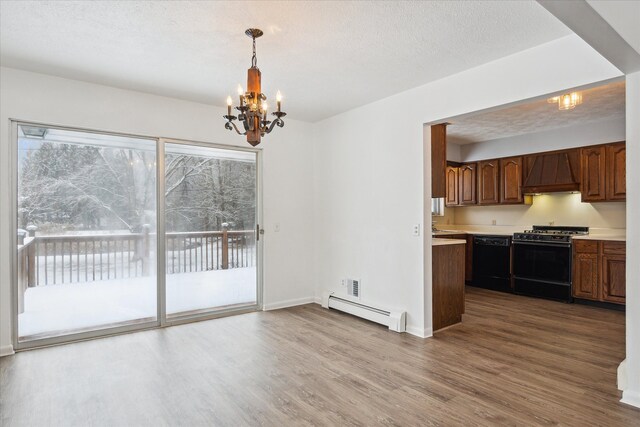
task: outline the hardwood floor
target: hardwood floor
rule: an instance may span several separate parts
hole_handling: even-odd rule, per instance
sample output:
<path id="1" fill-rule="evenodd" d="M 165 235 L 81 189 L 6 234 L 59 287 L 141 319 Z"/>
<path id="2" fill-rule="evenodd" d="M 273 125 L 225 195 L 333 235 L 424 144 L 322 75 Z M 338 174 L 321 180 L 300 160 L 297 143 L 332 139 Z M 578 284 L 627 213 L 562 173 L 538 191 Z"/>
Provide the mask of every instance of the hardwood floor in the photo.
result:
<path id="1" fill-rule="evenodd" d="M 611 426 L 640 425 L 640 411 L 620 403 L 616 384 L 616 368 L 624 356 L 624 314 L 597 308 L 546 301 L 469 288 L 463 324 L 438 332 L 434 338 L 425 340 L 389 331 L 383 327 L 314 305 L 244 315 L 32 351 L 0 359 L 0 405 L 2 426 L 25 425 L 101 426 L 198 425 L 527 425 Z"/>

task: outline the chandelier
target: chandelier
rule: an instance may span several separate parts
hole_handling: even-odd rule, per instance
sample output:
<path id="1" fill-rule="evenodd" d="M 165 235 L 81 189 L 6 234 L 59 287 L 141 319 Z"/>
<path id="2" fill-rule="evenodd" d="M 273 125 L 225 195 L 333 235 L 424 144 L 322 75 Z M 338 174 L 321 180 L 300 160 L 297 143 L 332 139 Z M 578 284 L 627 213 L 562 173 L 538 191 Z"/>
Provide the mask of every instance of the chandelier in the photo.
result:
<path id="1" fill-rule="evenodd" d="M 259 29 L 246 29 L 245 34 L 253 39 L 253 52 L 251 66 L 248 70 L 247 75 L 247 92 L 243 91 L 242 87 L 238 85 L 239 106 L 234 108 L 240 112 L 237 117 L 232 114 L 232 110 L 233 102 L 231 96 L 227 96 L 227 115 L 222 116 L 227 120 L 224 127 L 229 130 L 234 130 L 240 135 L 246 135 L 247 142 L 253 146 L 257 146 L 261 141 L 261 137 L 271 132 L 276 125 L 281 128 L 285 125 L 282 118 L 287 114 L 281 110 L 281 106 L 282 96 L 278 90 L 276 97 L 277 110 L 271 114 L 276 118 L 272 121 L 268 120 L 267 115 L 268 106 L 266 102 L 267 98 L 261 91 L 261 72 L 257 66 L 256 45 L 256 38 L 262 36 L 263 32 Z M 237 118 L 242 124 L 243 132 L 240 131 L 234 122 Z"/>
<path id="2" fill-rule="evenodd" d="M 582 95 L 578 92 L 571 92 L 563 95 L 552 97 L 547 99 L 547 102 L 552 104 L 557 102 L 559 110 L 569 110 L 582 103 Z"/>

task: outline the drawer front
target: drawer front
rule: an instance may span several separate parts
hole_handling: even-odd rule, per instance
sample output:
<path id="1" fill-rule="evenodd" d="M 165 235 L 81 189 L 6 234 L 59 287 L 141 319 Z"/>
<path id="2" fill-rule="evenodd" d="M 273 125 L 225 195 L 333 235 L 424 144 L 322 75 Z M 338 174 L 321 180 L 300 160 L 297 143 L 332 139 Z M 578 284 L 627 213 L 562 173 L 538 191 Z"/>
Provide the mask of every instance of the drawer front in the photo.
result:
<path id="1" fill-rule="evenodd" d="M 626 251 L 626 242 L 614 241 L 603 241 L 603 254 L 610 255 L 625 255 Z"/>
<path id="2" fill-rule="evenodd" d="M 598 241 L 592 240 L 574 240 L 573 243 L 574 243 L 575 251 L 578 253 L 598 253 Z"/>

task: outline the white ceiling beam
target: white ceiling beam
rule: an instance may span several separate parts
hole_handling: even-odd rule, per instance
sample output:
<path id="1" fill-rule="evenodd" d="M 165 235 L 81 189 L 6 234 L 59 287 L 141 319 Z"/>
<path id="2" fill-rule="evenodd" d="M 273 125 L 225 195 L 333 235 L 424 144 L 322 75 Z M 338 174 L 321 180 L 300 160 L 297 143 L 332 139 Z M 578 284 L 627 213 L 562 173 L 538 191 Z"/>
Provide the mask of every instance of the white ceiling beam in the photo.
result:
<path id="1" fill-rule="evenodd" d="M 541 5 L 591 46 L 605 58 L 626 75 L 640 70 L 640 54 L 599 14 L 584 0 L 574 1 L 536 0 Z"/>

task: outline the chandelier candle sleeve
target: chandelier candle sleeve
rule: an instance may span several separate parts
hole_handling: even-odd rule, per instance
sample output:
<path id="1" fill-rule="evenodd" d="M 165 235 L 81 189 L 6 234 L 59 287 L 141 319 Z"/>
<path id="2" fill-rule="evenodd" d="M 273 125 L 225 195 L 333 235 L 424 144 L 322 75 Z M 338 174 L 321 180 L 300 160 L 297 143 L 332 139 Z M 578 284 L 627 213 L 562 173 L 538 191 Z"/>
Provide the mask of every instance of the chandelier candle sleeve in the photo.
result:
<path id="1" fill-rule="evenodd" d="M 243 107 L 244 105 L 244 92 L 242 87 L 239 83 L 237 90 L 240 102 L 240 107 Z"/>

